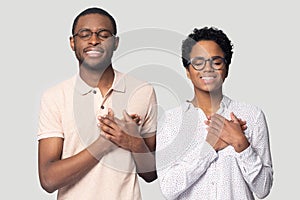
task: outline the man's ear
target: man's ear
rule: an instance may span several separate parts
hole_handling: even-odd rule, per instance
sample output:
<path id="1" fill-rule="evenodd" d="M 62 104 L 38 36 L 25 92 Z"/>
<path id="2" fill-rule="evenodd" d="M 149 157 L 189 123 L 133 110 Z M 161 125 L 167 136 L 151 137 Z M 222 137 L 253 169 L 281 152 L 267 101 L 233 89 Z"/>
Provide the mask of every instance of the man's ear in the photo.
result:
<path id="1" fill-rule="evenodd" d="M 114 51 L 118 48 L 119 42 L 119 37 L 116 36 L 114 39 Z"/>
<path id="2" fill-rule="evenodd" d="M 69 41 L 70 39 L 70 45 L 73 51 L 75 51 L 74 37 L 70 36 Z"/>

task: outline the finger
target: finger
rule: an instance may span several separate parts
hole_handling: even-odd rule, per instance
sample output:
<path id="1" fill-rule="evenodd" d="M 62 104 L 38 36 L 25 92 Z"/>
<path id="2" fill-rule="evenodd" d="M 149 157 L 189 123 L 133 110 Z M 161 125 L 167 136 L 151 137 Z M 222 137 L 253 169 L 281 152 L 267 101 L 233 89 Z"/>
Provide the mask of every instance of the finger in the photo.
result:
<path id="1" fill-rule="evenodd" d="M 206 137 L 206 141 L 209 142 L 213 147 L 216 142 L 217 144 L 218 139 L 219 138 L 215 135 L 211 133 L 208 133 Z"/>
<path id="2" fill-rule="evenodd" d="M 246 125 L 246 121 L 239 119 L 239 123 L 242 127 L 242 125 Z"/>
<path id="3" fill-rule="evenodd" d="M 220 124 L 215 121 L 211 120 L 207 126 L 210 128 L 217 130 L 222 130 L 223 125 L 218 125 Z"/>
<path id="4" fill-rule="evenodd" d="M 112 109 L 110 108 L 108 108 L 108 116 L 113 117 L 114 117 L 114 113 Z"/>
<path id="5" fill-rule="evenodd" d="M 207 130 L 209 134 L 213 134 L 217 137 L 221 136 L 220 135 L 220 129 L 213 127 L 209 126 L 211 127 L 206 128 L 206 130 Z"/>
<path id="6" fill-rule="evenodd" d="M 204 120 L 205 125 L 209 126 L 210 125 L 210 121 L 208 120 Z"/>
<path id="7" fill-rule="evenodd" d="M 211 121 L 215 121 L 213 122 L 216 123 L 220 125 L 221 126 L 223 126 L 226 120 L 229 121 L 227 119 L 220 115 L 215 113 L 215 115 L 214 113 L 211 117 Z"/>
<path id="8" fill-rule="evenodd" d="M 100 134 L 101 135 L 105 137 L 107 137 L 107 135 L 109 135 L 113 136 L 112 132 L 113 128 L 112 130 L 111 127 L 104 125 L 99 123 L 98 125 L 100 129 L 101 129 Z"/>
<path id="9" fill-rule="evenodd" d="M 225 118 L 217 115 L 213 115 L 211 118 L 209 127 L 210 126 L 221 130 L 224 126 L 225 120 Z"/>
<path id="10" fill-rule="evenodd" d="M 138 118 L 138 115 L 136 114 L 130 114 L 130 116 L 133 120 L 134 119 Z"/>
<path id="11" fill-rule="evenodd" d="M 126 110 L 123 110 L 123 117 L 125 122 L 133 122 L 133 120 L 129 114 L 128 114 Z"/>
<path id="12" fill-rule="evenodd" d="M 112 121 L 116 121 L 114 119 L 114 117 L 110 116 L 112 115 L 107 114 L 103 116 L 98 115 L 100 116 L 97 117 L 100 123 L 101 121 L 101 124 L 104 119 L 108 119 Z"/>
<path id="13" fill-rule="evenodd" d="M 219 146 L 223 143 L 225 142 L 222 140 L 222 139 L 215 135 L 210 133 L 210 134 L 207 135 L 206 140 L 215 150 L 219 150 Z"/>
<path id="14" fill-rule="evenodd" d="M 242 127 L 242 131 L 244 131 L 248 128 L 247 127 L 246 125 L 242 125 L 241 129 Z"/>
<path id="15" fill-rule="evenodd" d="M 118 127 L 116 122 L 108 118 L 108 116 L 104 117 L 102 117 L 100 118 L 100 122 L 103 126 L 107 126 L 111 128 L 112 129 L 116 130 L 117 128 Z"/>
<path id="16" fill-rule="evenodd" d="M 112 141 L 113 141 L 113 136 L 109 134 L 105 133 L 104 132 L 104 136 L 107 140 Z"/>
<path id="17" fill-rule="evenodd" d="M 239 123 L 239 120 L 238 119 L 232 111 L 230 114 L 230 116 L 234 123 Z"/>
<path id="18" fill-rule="evenodd" d="M 112 109 L 110 108 L 108 108 L 108 112 L 107 117 L 112 120 L 114 120 L 114 113 Z"/>
<path id="19" fill-rule="evenodd" d="M 99 122 L 97 125 L 99 127 L 100 131 L 100 136 L 106 137 L 105 136 L 106 133 L 104 132 L 103 131 L 101 127 L 102 126 Z"/>
<path id="20" fill-rule="evenodd" d="M 226 142 L 224 143 L 229 144 L 222 136 L 221 132 L 218 131 L 214 129 L 210 129 L 207 135 L 208 137 L 209 135 L 212 140 L 214 138 L 216 144 L 218 141 L 222 142 Z"/>
<path id="21" fill-rule="evenodd" d="M 204 120 L 204 124 L 208 126 L 210 125 L 211 116 L 207 116 L 207 118 L 208 119 Z"/>
<path id="22" fill-rule="evenodd" d="M 240 124 L 242 125 L 246 125 L 248 123 L 244 120 L 241 120 Z"/>
<path id="23" fill-rule="evenodd" d="M 130 116 L 136 124 L 140 125 L 141 123 L 141 117 L 139 115 L 135 114 L 131 114 Z"/>
<path id="24" fill-rule="evenodd" d="M 133 119 L 134 121 L 137 125 L 141 125 L 142 123 L 141 118 L 138 117 L 138 118 Z"/>

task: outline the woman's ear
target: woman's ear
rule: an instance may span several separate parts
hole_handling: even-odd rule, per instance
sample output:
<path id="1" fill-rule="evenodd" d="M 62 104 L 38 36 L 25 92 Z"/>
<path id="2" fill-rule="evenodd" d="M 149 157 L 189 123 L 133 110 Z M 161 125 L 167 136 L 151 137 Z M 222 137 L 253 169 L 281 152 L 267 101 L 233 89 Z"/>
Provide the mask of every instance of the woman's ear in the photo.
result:
<path id="1" fill-rule="evenodd" d="M 189 79 L 191 79 L 190 76 L 189 67 L 185 67 L 186 71 L 186 74 Z"/>

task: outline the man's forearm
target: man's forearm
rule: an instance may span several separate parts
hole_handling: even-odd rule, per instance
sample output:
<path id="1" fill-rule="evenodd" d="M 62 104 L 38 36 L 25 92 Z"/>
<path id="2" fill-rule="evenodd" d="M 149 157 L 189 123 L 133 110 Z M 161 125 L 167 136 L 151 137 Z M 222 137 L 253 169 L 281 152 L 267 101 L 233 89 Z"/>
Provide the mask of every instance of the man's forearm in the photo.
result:
<path id="1" fill-rule="evenodd" d="M 56 160 L 42 161 L 44 159 L 40 157 L 41 163 L 39 166 L 40 179 L 42 187 L 48 192 L 51 193 L 62 187 L 76 183 L 80 179 L 88 173 L 99 161 L 109 150 L 109 148 L 104 148 L 107 141 L 103 138 L 99 138 L 92 144 L 86 149 L 71 157 L 64 159 L 60 160 Z"/>
<path id="2" fill-rule="evenodd" d="M 137 138 L 138 142 L 135 143 L 139 145 L 135 145 L 136 149 L 135 147 L 132 151 L 132 155 L 136 165 L 136 169 L 139 176 L 143 178 L 146 182 L 150 182 L 154 181 L 157 177 L 155 161 L 155 157 L 154 152 L 151 152 L 148 147 L 146 143 L 143 138 Z"/>

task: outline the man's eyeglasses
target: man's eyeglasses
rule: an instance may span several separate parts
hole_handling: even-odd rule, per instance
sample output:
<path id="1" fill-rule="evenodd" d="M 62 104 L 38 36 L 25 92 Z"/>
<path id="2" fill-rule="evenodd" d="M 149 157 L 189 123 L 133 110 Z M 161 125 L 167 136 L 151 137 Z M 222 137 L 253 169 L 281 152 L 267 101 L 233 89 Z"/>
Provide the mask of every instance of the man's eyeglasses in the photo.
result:
<path id="1" fill-rule="evenodd" d="M 78 37 L 83 40 L 88 40 L 93 36 L 91 35 L 96 34 L 97 37 L 102 40 L 105 40 L 111 37 L 112 37 L 116 36 L 108 30 L 104 29 L 101 29 L 96 32 L 93 32 L 89 29 L 83 29 L 79 30 L 75 35 L 74 33 L 73 37 L 79 36 Z"/>
<path id="2" fill-rule="evenodd" d="M 188 65 L 191 64 L 195 70 L 196 70 L 200 71 L 204 69 L 206 65 L 206 62 L 209 61 L 211 68 L 213 68 L 215 70 L 222 70 L 226 63 L 226 61 L 223 57 L 217 56 L 215 56 L 208 59 L 203 58 L 205 57 L 195 57 L 191 59 L 188 63 Z"/>

